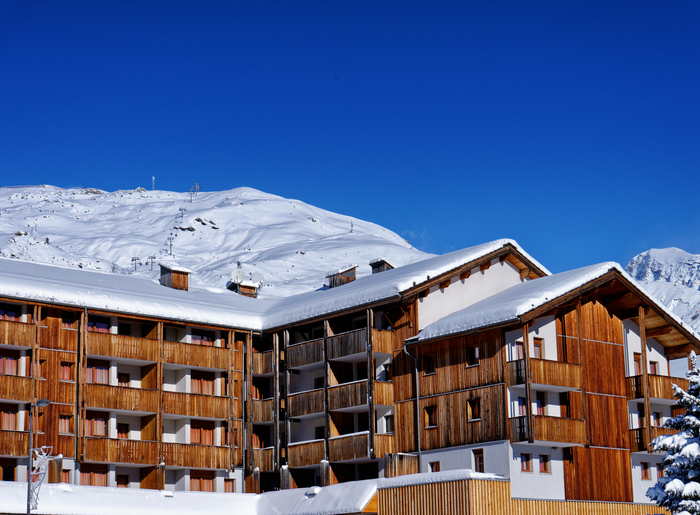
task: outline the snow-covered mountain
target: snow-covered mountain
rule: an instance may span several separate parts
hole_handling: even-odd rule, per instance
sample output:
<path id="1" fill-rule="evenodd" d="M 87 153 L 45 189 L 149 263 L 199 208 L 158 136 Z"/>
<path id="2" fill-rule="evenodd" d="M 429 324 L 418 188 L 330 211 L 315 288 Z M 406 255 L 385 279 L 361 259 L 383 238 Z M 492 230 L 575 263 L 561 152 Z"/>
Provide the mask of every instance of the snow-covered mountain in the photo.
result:
<path id="1" fill-rule="evenodd" d="M 170 261 L 193 270 L 192 283 L 204 287 L 225 288 L 238 261 L 247 275 L 258 273 L 265 277 L 261 296 L 281 297 L 324 287 L 325 273 L 351 263 L 358 265 L 358 276 L 371 274 L 369 261 L 380 256 L 398 267 L 430 256 L 416 249 L 394 232 L 377 225 L 320 209 L 300 201 L 287 199 L 248 188 L 217 192 L 180 193 L 139 189 L 108 192 L 95 189 L 63 189 L 51 186 L 0 188 L 0 256 L 98 270 L 108 273 L 126 273 L 156 278 L 160 268 L 150 262 Z"/>
<path id="2" fill-rule="evenodd" d="M 635 256 L 626 267 L 627 272 L 662 303 L 692 327 L 696 332 L 700 332 L 700 255 L 693 255 L 677 248 L 652 249 Z"/>

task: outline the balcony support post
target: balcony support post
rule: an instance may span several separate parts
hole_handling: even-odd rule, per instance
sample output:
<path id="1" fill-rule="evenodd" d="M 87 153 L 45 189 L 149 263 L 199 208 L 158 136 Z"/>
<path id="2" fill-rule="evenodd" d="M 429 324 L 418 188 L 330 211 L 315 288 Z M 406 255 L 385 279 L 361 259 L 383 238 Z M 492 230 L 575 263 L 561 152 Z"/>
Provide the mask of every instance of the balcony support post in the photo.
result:
<path id="1" fill-rule="evenodd" d="M 323 334 L 323 350 L 324 372 L 324 415 L 325 419 L 324 452 L 325 460 L 329 462 L 329 439 L 331 435 L 331 423 L 329 407 L 328 393 L 328 389 L 330 378 L 330 366 L 328 356 L 327 340 L 330 332 L 329 321 L 324 319 L 323 324 L 324 329 Z"/>
<path id="2" fill-rule="evenodd" d="M 273 376 L 273 407 L 272 411 L 273 425 L 273 442 L 274 446 L 273 457 L 273 471 L 279 471 L 280 463 L 280 442 L 279 419 L 280 397 L 279 372 L 279 360 L 280 356 L 279 347 L 279 333 L 272 334 L 273 344 L 272 366 Z"/>
<path id="3" fill-rule="evenodd" d="M 530 325 L 528 322 L 523 325 L 523 340 L 524 362 L 525 385 L 526 389 L 526 411 L 528 431 L 528 442 L 534 443 L 535 437 L 535 431 L 533 423 L 532 402 L 530 367 L 529 329 Z"/>
<path id="4" fill-rule="evenodd" d="M 158 399 L 158 410 L 156 416 L 157 457 L 158 461 L 156 465 L 156 473 L 157 489 L 161 490 L 165 488 L 165 468 L 159 464 L 164 463 L 163 447 L 162 443 L 163 439 L 163 406 L 164 404 L 163 383 L 164 342 L 164 323 L 161 321 L 157 323 L 156 329 L 158 350 L 157 359 L 157 384 L 156 384 Z"/>
<path id="5" fill-rule="evenodd" d="M 366 312 L 367 320 L 367 327 L 366 331 L 367 343 L 366 341 L 367 353 L 368 388 L 369 426 L 369 436 L 368 447 L 370 460 L 375 458 L 375 428 L 376 420 L 374 396 L 374 390 L 375 372 L 373 348 L 372 335 L 372 327 L 373 311 L 368 308 Z"/>
<path id="6" fill-rule="evenodd" d="M 291 432 L 291 424 L 289 416 L 289 408 L 290 410 L 289 401 L 290 383 L 291 375 L 288 366 L 288 361 L 287 348 L 289 345 L 289 330 L 285 329 L 283 332 L 283 337 L 285 357 L 285 365 L 284 369 L 285 377 L 285 415 L 284 419 L 285 425 L 285 456 L 288 466 L 290 458 L 289 444 L 291 437 L 290 430 Z M 288 482 L 287 488 L 291 488 L 291 482 Z M 289 471 L 287 468 L 286 471 L 287 477 L 289 477 Z"/>
<path id="7" fill-rule="evenodd" d="M 643 424 L 644 445 L 648 445 L 651 441 L 652 432 L 651 423 L 650 389 L 648 369 L 648 360 L 645 321 L 645 307 L 640 305 L 638 309 L 639 317 L 639 323 L 640 337 L 642 349 L 642 387 L 644 403 L 644 422 L 639 422 Z"/>

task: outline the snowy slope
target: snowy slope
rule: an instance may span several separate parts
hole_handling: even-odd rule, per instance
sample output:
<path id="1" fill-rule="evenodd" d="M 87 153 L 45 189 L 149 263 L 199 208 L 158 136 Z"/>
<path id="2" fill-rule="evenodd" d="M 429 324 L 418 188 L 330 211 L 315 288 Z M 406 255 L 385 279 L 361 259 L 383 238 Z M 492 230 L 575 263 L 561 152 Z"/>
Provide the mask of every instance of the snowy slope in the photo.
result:
<path id="1" fill-rule="evenodd" d="M 700 332 L 700 256 L 690 254 L 680 249 L 674 248 L 652 249 L 636 256 L 626 265 L 626 270 L 634 279 L 638 281 L 663 304 L 693 328 L 696 332 Z"/>
<path id="2" fill-rule="evenodd" d="M 239 260 L 247 276 L 258 271 L 265 278 L 262 297 L 282 297 L 322 288 L 327 272 L 349 263 L 358 264 L 358 276 L 370 275 L 369 261 L 380 256 L 398 267 L 430 256 L 413 248 L 397 234 L 378 225 L 326 211 L 296 200 L 287 199 L 248 188 L 240 188 L 219 192 L 200 192 L 192 198 L 189 193 L 137 190 L 106 192 L 94 189 L 65 189 L 49 186 L 0 188 L 0 256 L 95 270 L 110 273 L 126 273 L 154 278 L 159 274 L 158 266 L 148 265 L 148 257 L 155 256 L 155 262 L 168 260 L 193 270 L 192 282 L 197 285 L 224 288 Z M 135 272 L 132 257 L 139 257 Z M 172 256 L 169 240 L 172 236 Z"/>

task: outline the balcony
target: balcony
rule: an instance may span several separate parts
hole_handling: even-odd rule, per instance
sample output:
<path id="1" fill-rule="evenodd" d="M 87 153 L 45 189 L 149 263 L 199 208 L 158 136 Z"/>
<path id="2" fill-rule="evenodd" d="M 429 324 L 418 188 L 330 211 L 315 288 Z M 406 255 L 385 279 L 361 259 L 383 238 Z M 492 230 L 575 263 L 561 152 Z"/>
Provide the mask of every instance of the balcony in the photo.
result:
<path id="1" fill-rule="evenodd" d="M 651 439 L 648 443 L 645 438 L 645 432 L 644 428 L 630 429 L 629 433 L 630 443 L 630 452 L 646 452 L 650 449 L 648 447 L 653 439 L 659 436 L 676 434 L 678 430 L 660 427 L 652 427 L 651 435 Z"/>
<path id="2" fill-rule="evenodd" d="M 585 420 L 545 416 L 533 416 L 533 438 L 536 442 L 549 442 L 559 444 L 560 446 L 575 445 L 585 445 Z M 510 437 L 511 443 L 523 442 L 527 442 L 529 434 L 527 421 L 527 417 L 522 416 L 509 419 L 510 425 Z"/>
<path id="3" fill-rule="evenodd" d="M 269 375 L 273 373 L 273 352 L 271 349 L 270 351 L 260 352 L 253 352 L 252 354 L 253 374 L 260 375 Z"/>
<path id="4" fill-rule="evenodd" d="M 0 455 L 5 456 L 27 456 L 29 436 L 29 431 L 0 430 Z"/>
<path id="5" fill-rule="evenodd" d="M 576 364 L 540 359 L 530 358 L 529 362 L 530 368 L 531 384 L 550 386 L 571 389 L 581 389 L 583 386 L 581 365 Z M 512 386 L 525 383 L 524 359 L 507 362 L 508 384 Z"/>
<path id="6" fill-rule="evenodd" d="M 124 463 L 128 464 L 155 465 L 158 463 L 158 444 L 154 441 L 148 441 L 125 439 L 116 439 L 100 437 L 86 437 L 86 444 L 84 452 L 85 461 L 90 462 Z"/>
<path id="7" fill-rule="evenodd" d="M 289 453 L 288 463 L 289 467 L 300 467 L 318 465 L 321 461 L 325 459 L 325 440 L 315 440 L 313 441 L 298 443 L 290 443 L 288 447 Z"/>
<path id="8" fill-rule="evenodd" d="M 253 415 L 253 422 L 259 423 L 270 422 L 274 422 L 274 415 L 273 411 L 274 405 L 274 399 L 270 398 L 265 400 L 253 399 L 252 401 Z"/>
<path id="9" fill-rule="evenodd" d="M 394 396 L 393 383 L 391 382 L 375 381 L 374 386 L 374 401 L 375 405 L 392 406 L 394 402 Z"/>
<path id="10" fill-rule="evenodd" d="M 672 383 L 687 391 L 689 384 L 689 380 L 681 378 L 649 374 L 649 394 L 651 398 L 675 401 Z M 644 392 L 642 387 L 643 375 L 637 375 L 626 378 L 626 387 L 628 400 L 635 400 L 644 398 Z"/>
<path id="11" fill-rule="evenodd" d="M 88 353 L 92 355 L 106 356 L 118 358 L 135 359 L 149 361 L 157 361 L 158 357 L 159 341 L 155 340 L 108 333 L 88 332 Z"/>
<path id="12" fill-rule="evenodd" d="M 226 348 L 187 343 L 164 341 L 164 361 L 168 363 L 186 365 L 194 365 L 201 367 L 223 370 L 227 370 L 230 368 L 231 356 L 231 350 Z"/>
<path id="13" fill-rule="evenodd" d="M 362 380 L 341 385 L 333 386 L 328 388 L 328 402 L 329 410 L 339 410 L 368 404 L 368 380 Z"/>
<path id="14" fill-rule="evenodd" d="M 287 417 L 292 418 L 298 418 L 324 412 L 324 389 L 314 390 L 287 395 Z"/>
<path id="15" fill-rule="evenodd" d="M 154 413 L 158 411 L 158 391 L 154 390 L 134 388 L 119 386 L 113 386 L 101 384 L 87 384 L 87 406 L 90 408 L 97 408 L 117 410 L 124 410 Z"/>
<path id="16" fill-rule="evenodd" d="M 175 392 L 169 392 L 163 392 L 163 411 L 168 414 L 195 417 L 225 419 L 229 419 L 229 398 L 209 395 Z"/>
<path id="17" fill-rule="evenodd" d="M 9 399 L 17 401 L 29 402 L 33 401 L 32 390 L 32 385 L 33 379 L 29 377 L 9 375 L 4 375 L 0 374 L 0 399 Z"/>
<path id="18" fill-rule="evenodd" d="M 391 454 L 395 453 L 395 440 L 393 432 L 392 434 L 375 434 L 374 439 L 374 452 L 375 458 L 382 458 L 386 454 Z"/>
<path id="19" fill-rule="evenodd" d="M 326 343 L 327 347 L 328 359 L 336 359 L 355 354 L 367 352 L 367 332 L 366 328 L 356 330 L 343 333 L 327 338 Z"/>
<path id="20" fill-rule="evenodd" d="M 376 353 L 382 353 L 391 355 L 393 352 L 393 331 L 386 331 L 382 330 L 372 329 L 372 339 L 373 351 Z"/>
<path id="21" fill-rule="evenodd" d="M 61 381 L 57 382 L 39 379 L 37 381 L 37 397 L 49 399 L 52 403 L 69 404 L 74 404 L 76 398 L 75 389 L 76 385 L 74 381 Z"/>
<path id="22" fill-rule="evenodd" d="M 230 448 L 221 446 L 213 446 L 194 444 L 162 443 L 165 466 L 183 467 L 225 469 L 229 468 L 230 462 Z"/>
<path id="23" fill-rule="evenodd" d="M 254 467 L 258 467 L 262 472 L 274 470 L 274 448 L 272 447 L 261 449 L 253 449 Z"/>
<path id="24" fill-rule="evenodd" d="M 288 369 L 307 367 L 312 368 L 308 365 L 323 363 L 323 339 L 317 339 L 288 346 L 285 350 L 285 357 Z"/>
<path id="25" fill-rule="evenodd" d="M 0 321 L 0 343 L 8 345 L 12 345 L 29 347 L 33 346 L 37 339 L 36 325 L 12 321 L 4 321 Z"/>
<path id="26" fill-rule="evenodd" d="M 329 440 L 329 457 L 331 462 L 346 461 L 364 459 L 369 458 L 369 436 L 368 432 L 364 432 L 349 435 L 334 437 Z"/>

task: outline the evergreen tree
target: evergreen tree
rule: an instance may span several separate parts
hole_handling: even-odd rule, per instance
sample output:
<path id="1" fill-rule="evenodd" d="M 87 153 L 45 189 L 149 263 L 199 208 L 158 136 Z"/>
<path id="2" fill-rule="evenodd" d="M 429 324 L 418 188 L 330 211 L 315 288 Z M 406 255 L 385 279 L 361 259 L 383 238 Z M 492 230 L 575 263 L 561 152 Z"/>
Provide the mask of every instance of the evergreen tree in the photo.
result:
<path id="1" fill-rule="evenodd" d="M 677 430 L 677 434 L 657 437 L 651 444 L 655 452 L 665 451 L 666 453 L 662 462 L 664 477 L 659 478 L 657 483 L 646 492 L 646 496 L 654 501 L 660 506 L 668 509 L 678 515 L 700 515 L 700 374 L 695 353 L 691 351 L 692 370 L 688 371 L 689 386 L 687 392 L 673 384 L 677 404 L 686 409 L 686 414 L 677 416 L 667 421 L 663 426 Z"/>

